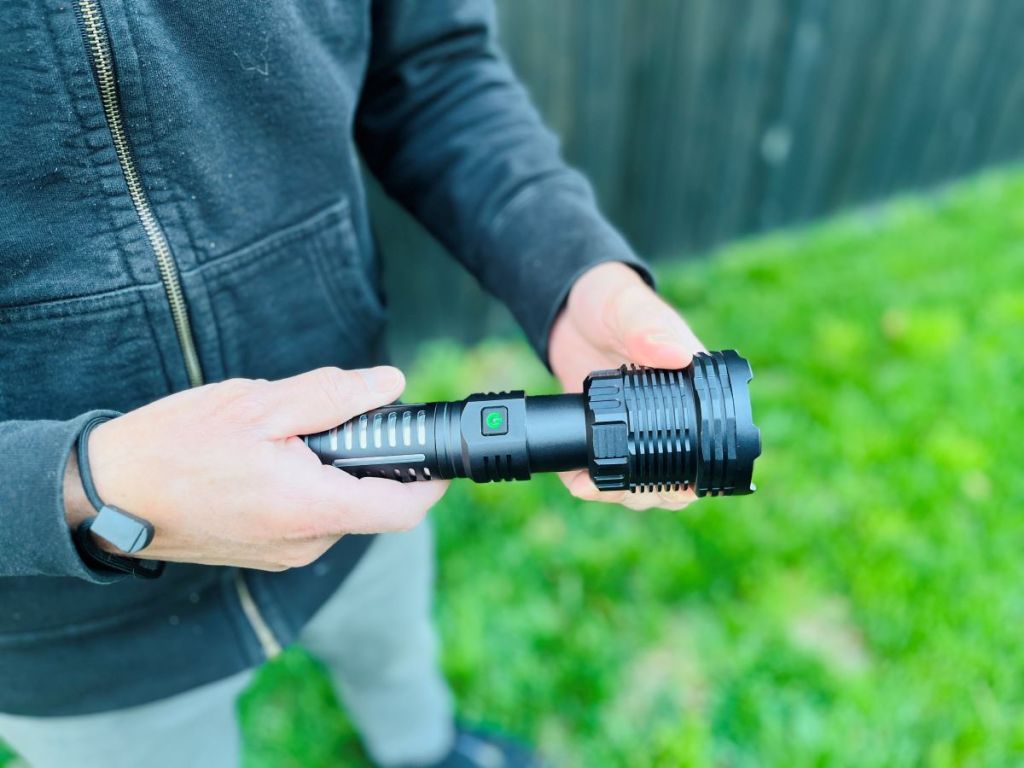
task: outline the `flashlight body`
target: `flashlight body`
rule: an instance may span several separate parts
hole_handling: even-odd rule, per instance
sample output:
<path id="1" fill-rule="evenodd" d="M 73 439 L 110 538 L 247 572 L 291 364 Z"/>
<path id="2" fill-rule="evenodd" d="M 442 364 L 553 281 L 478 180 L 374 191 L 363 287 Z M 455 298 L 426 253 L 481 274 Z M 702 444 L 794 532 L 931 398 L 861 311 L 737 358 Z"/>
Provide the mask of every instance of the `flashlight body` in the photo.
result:
<path id="1" fill-rule="evenodd" d="M 752 377 L 748 362 L 732 350 L 698 354 L 686 369 L 665 370 L 628 367 L 591 373 L 584 383 L 582 394 L 527 396 L 521 391 L 472 395 L 461 401 L 389 406 L 367 412 L 338 427 L 303 439 L 322 461 L 359 477 L 374 476 L 405 482 L 463 477 L 479 482 L 529 479 L 533 473 L 586 469 L 599 490 L 649 491 L 692 489 L 699 495 L 750 494 L 754 459 L 760 454 L 760 435 L 752 420 L 747 383 Z"/>
<path id="2" fill-rule="evenodd" d="M 372 476 L 408 482 L 438 478 L 469 478 L 478 482 L 529 479 L 532 473 L 584 468 L 587 464 L 586 423 L 580 394 L 528 397 L 522 391 L 492 394 L 475 394 L 461 401 L 387 406 L 369 412 L 331 430 L 303 438 L 321 460 L 359 477 Z"/>

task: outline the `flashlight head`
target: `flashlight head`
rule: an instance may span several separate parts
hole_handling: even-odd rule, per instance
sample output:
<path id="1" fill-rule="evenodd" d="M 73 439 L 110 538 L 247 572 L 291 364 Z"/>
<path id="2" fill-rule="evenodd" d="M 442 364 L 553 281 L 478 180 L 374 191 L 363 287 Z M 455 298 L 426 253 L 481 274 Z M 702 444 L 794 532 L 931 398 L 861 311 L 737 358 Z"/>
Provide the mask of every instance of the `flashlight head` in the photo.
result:
<path id="1" fill-rule="evenodd" d="M 754 461 L 761 452 L 760 434 L 753 422 L 748 387 L 752 374 L 749 363 L 733 350 L 695 354 L 692 365 L 680 370 L 647 369 L 630 366 L 592 373 L 583 385 L 586 412 L 589 474 L 599 489 L 644 492 L 693 489 L 698 496 L 747 494 L 753 492 L 752 476 Z"/>

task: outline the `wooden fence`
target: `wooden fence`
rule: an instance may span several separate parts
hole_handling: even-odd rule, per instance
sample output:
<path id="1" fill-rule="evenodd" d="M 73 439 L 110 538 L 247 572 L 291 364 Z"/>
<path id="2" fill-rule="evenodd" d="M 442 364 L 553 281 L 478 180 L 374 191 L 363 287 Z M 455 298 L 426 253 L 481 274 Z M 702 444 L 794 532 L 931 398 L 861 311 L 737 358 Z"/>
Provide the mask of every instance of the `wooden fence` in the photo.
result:
<path id="1" fill-rule="evenodd" d="M 591 177 L 604 209 L 639 251 L 657 260 L 698 254 L 729 238 L 812 219 L 843 207 L 877 200 L 898 191 L 926 188 L 977 169 L 1017 159 L 1024 153 L 1024 3 L 1011 0 L 498 0 L 500 37 L 512 61 L 548 121 L 563 138 L 566 157 Z M 374 207 L 396 319 L 395 336 L 401 352 L 429 335 L 448 334 L 467 339 L 508 327 L 508 316 L 452 265 L 418 227 L 375 191 Z M 433 302 L 439 291 L 457 300 L 440 314 Z"/>

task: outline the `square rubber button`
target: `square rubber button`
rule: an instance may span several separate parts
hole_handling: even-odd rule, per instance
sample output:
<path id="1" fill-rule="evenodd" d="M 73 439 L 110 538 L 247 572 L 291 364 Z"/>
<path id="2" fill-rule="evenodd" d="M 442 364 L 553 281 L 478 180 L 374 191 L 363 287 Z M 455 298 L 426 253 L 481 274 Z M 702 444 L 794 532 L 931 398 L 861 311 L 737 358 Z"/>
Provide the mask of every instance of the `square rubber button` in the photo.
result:
<path id="1" fill-rule="evenodd" d="M 486 436 L 497 435 L 504 435 L 508 433 L 508 409 L 504 406 L 490 407 L 482 409 L 481 416 L 482 423 L 481 428 L 482 434 Z"/>

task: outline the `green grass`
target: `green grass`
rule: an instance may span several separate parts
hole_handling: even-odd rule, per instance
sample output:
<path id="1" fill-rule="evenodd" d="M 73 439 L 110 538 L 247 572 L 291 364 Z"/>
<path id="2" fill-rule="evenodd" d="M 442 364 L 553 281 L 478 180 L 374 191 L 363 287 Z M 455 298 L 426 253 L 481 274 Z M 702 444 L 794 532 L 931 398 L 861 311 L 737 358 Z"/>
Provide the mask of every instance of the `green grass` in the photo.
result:
<path id="1" fill-rule="evenodd" d="M 755 413 L 765 443 L 754 497 L 702 501 L 682 514 L 628 511 L 571 501 L 553 478 L 495 487 L 458 483 L 433 515 L 440 538 L 439 613 L 446 667 L 465 717 L 499 724 L 535 740 L 563 766 L 998 766 L 1024 763 L 1024 466 L 1024 174 L 987 175 L 925 200 L 904 200 L 802 230 L 736 244 L 701 262 L 660 269 L 661 287 L 711 348 L 737 347 L 753 361 Z M 263 670 L 242 702 L 249 766 L 363 766 L 354 736 L 314 661 L 293 649 Z M 498 387 L 551 388 L 543 369 L 516 343 L 493 342 L 467 352 L 442 343 L 425 349 L 411 374 L 411 397 L 440 399 Z"/>
<path id="2" fill-rule="evenodd" d="M 706 261 L 661 269 L 661 287 L 712 348 L 736 346 L 753 361 L 755 413 L 765 441 L 755 497 L 702 501 L 683 514 L 639 513 L 572 502 L 551 477 L 519 485 L 457 485 L 433 515 L 440 533 L 439 613 L 447 668 L 465 716 L 499 723 L 534 739 L 565 766 L 887 766 L 1008 765 L 1024 761 L 1024 474 L 1024 174 L 985 176 L 928 199 L 899 201 L 799 231 L 736 244 Z M 244 703 L 251 766 L 319 766 L 357 764 L 352 734 L 311 661 L 297 652 L 265 671 Z M 426 349 L 411 374 L 412 397 L 452 398 L 480 388 L 552 386 L 522 345 L 496 342 L 468 351 L 441 344 Z"/>

